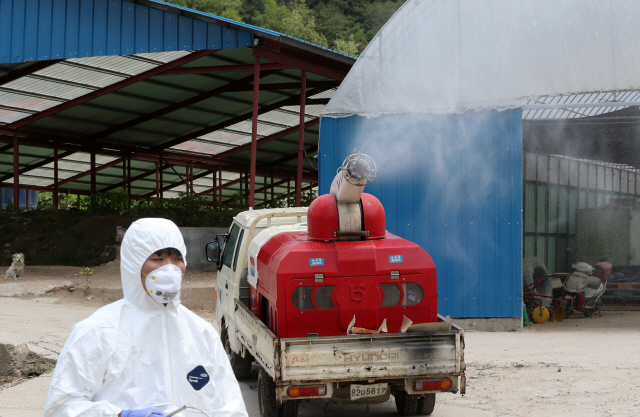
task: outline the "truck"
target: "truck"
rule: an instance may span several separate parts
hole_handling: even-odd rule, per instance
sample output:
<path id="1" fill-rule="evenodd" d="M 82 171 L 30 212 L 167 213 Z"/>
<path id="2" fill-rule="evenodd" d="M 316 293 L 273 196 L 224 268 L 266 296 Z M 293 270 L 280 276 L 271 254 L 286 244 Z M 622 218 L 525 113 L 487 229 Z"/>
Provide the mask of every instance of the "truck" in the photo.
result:
<path id="1" fill-rule="evenodd" d="M 416 244 L 389 233 L 386 229 L 384 208 L 378 199 L 362 191 L 377 175 L 376 163 L 367 155 L 355 150 L 340 167 L 328 194 L 317 197 L 308 208 L 301 207 L 249 210 L 235 216 L 229 230 L 205 246 L 207 260 L 217 264 L 216 309 L 221 338 L 237 379 L 249 378 L 254 361 L 258 366 L 258 397 L 261 417 L 296 417 L 300 400 L 320 399 L 335 403 L 372 404 L 386 402 L 393 396 L 400 415 L 430 415 L 434 410 L 437 393 L 465 393 L 464 331 L 437 313 L 436 268 L 429 254 Z"/>

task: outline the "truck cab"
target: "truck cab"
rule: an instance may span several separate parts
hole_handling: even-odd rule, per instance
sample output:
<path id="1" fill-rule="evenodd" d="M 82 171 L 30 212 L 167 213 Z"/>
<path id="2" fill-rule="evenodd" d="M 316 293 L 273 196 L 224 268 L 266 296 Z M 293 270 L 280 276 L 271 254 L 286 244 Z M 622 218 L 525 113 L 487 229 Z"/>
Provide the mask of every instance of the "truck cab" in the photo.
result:
<path id="1" fill-rule="evenodd" d="M 236 358 L 230 357 L 232 363 L 240 361 L 246 354 L 238 340 L 234 338 L 228 340 L 226 330 L 229 324 L 229 312 L 234 312 L 234 300 L 237 299 L 250 309 L 250 287 L 247 280 L 248 276 L 248 248 L 254 237 L 262 231 L 273 226 L 304 224 L 308 209 L 304 207 L 294 208 L 268 209 L 246 211 L 239 214 L 234 218 L 228 234 L 218 241 L 221 252 L 216 285 L 217 302 L 216 307 L 216 312 L 224 342 L 228 343 L 228 347 L 234 352 L 227 353 Z M 269 310 L 267 303 L 261 303 L 260 307 L 264 309 L 266 317 Z M 262 316 L 261 312 L 258 317 Z"/>

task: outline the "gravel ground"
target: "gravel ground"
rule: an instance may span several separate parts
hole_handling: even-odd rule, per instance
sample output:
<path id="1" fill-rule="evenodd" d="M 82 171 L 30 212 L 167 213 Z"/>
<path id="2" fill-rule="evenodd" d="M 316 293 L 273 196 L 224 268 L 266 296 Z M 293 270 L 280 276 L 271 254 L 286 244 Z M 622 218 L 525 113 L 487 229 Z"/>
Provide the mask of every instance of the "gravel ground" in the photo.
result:
<path id="1" fill-rule="evenodd" d="M 640 311 L 602 311 L 602 317 L 585 318 L 578 314 L 564 321 L 538 324 L 518 332 L 467 332 L 465 353 L 468 379 L 466 396 L 447 394 L 438 395 L 434 416 L 467 416 L 471 417 L 500 416 L 640 416 Z M 87 317 L 106 302 L 102 299 L 71 296 L 66 289 L 39 296 L 0 297 L 0 343 L 26 343 L 36 353 L 55 359 L 66 339 L 72 324 Z M 23 417 L 40 416 L 51 375 L 44 375 L 0 391 L 0 417 Z M 331 415 L 356 417 L 396 415 L 393 399 L 385 404 L 372 405 L 368 411 L 365 406 L 343 406 L 312 401 L 301 404 L 299 417 L 314 417 Z M 240 383 L 250 417 L 258 416 L 257 395 L 257 370 L 255 366 L 252 378 Z M 60 271 L 56 279 L 80 281 L 70 274 L 78 271 Z M 215 318 L 212 312 L 198 312 L 215 326 Z M 50 285 L 57 280 L 50 279 L 37 285 Z M 23 283 L 39 280 L 24 279 Z M 206 279 L 203 275 L 193 279 Z"/>

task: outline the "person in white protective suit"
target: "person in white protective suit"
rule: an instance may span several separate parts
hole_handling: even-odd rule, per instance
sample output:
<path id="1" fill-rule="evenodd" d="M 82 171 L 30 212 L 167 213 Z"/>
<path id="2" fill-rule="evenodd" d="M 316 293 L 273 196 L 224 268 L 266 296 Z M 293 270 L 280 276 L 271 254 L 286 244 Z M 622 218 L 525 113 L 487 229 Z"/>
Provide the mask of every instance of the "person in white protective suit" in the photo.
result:
<path id="1" fill-rule="evenodd" d="M 180 304 L 180 284 L 185 268 L 186 249 L 183 238 L 177 226 L 169 220 L 148 218 L 135 221 L 125 234 L 121 249 L 121 277 L 125 298 L 99 309 L 87 319 L 75 324 L 56 365 L 45 406 L 44 417 L 131 417 L 164 416 L 184 406 L 188 408 L 176 416 L 247 417 L 244 401 L 219 336 L 210 324 Z"/>

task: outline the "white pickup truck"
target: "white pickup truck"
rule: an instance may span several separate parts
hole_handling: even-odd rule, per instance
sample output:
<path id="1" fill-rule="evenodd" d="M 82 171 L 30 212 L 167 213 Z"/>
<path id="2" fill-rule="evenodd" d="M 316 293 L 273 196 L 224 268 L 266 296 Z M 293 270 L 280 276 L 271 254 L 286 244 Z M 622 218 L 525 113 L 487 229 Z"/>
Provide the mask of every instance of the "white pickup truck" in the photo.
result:
<path id="1" fill-rule="evenodd" d="M 221 336 L 236 376 L 240 379 L 249 377 L 253 360 L 260 368 L 258 382 L 260 413 L 262 417 L 293 417 L 297 415 L 298 401 L 302 399 L 323 399 L 330 402 L 369 404 L 387 401 L 393 394 L 398 412 L 402 415 L 430 415 L 434 409 L 436 392 L 465 393 L 464 332 L 450 322 L 442 321 L 414 326 L 401 333 L 380 333 L 352 334 L 354 327 L 340 335 L 324 336 L 309 332 L 306 337 L 278 337 L 272 305 L 256 305 L 254 286 L 262 288 L 264 276 L 250 286 L 250 269 L 255 268 L 250 245 L 262 231 L 262 241 L 291 227 L 291 235 L 303 240 L 306 228 L 307 208 L 247 210 L 236 216 L 227 234 L 219 236 L 206 246 L 207 260 L 218 263 L 216 312 L 221 331 Z M 297 305 L 286 309 L 298 315 L 293 318 L 301 320 L 308 317 L 304 305 Z M 315 290 L 313 303 L 306 306 L 311 309 L 320 308 L 319 292 Z M 322 284 L 325 279 L 320 273 L 303 278 Z M 312 303 L 297 291 L 293 303 Z M 329 258 L 312 258 L 310 264 L 317 264 L 329 262 Z M 403 271 L 392 271 L 386 279 L 399 279 Z M 407 299 L 406 293 L 403 301 L 397 301 L 399 308 Z M 325 241 L 317 245 L 331 245 Z"/>

